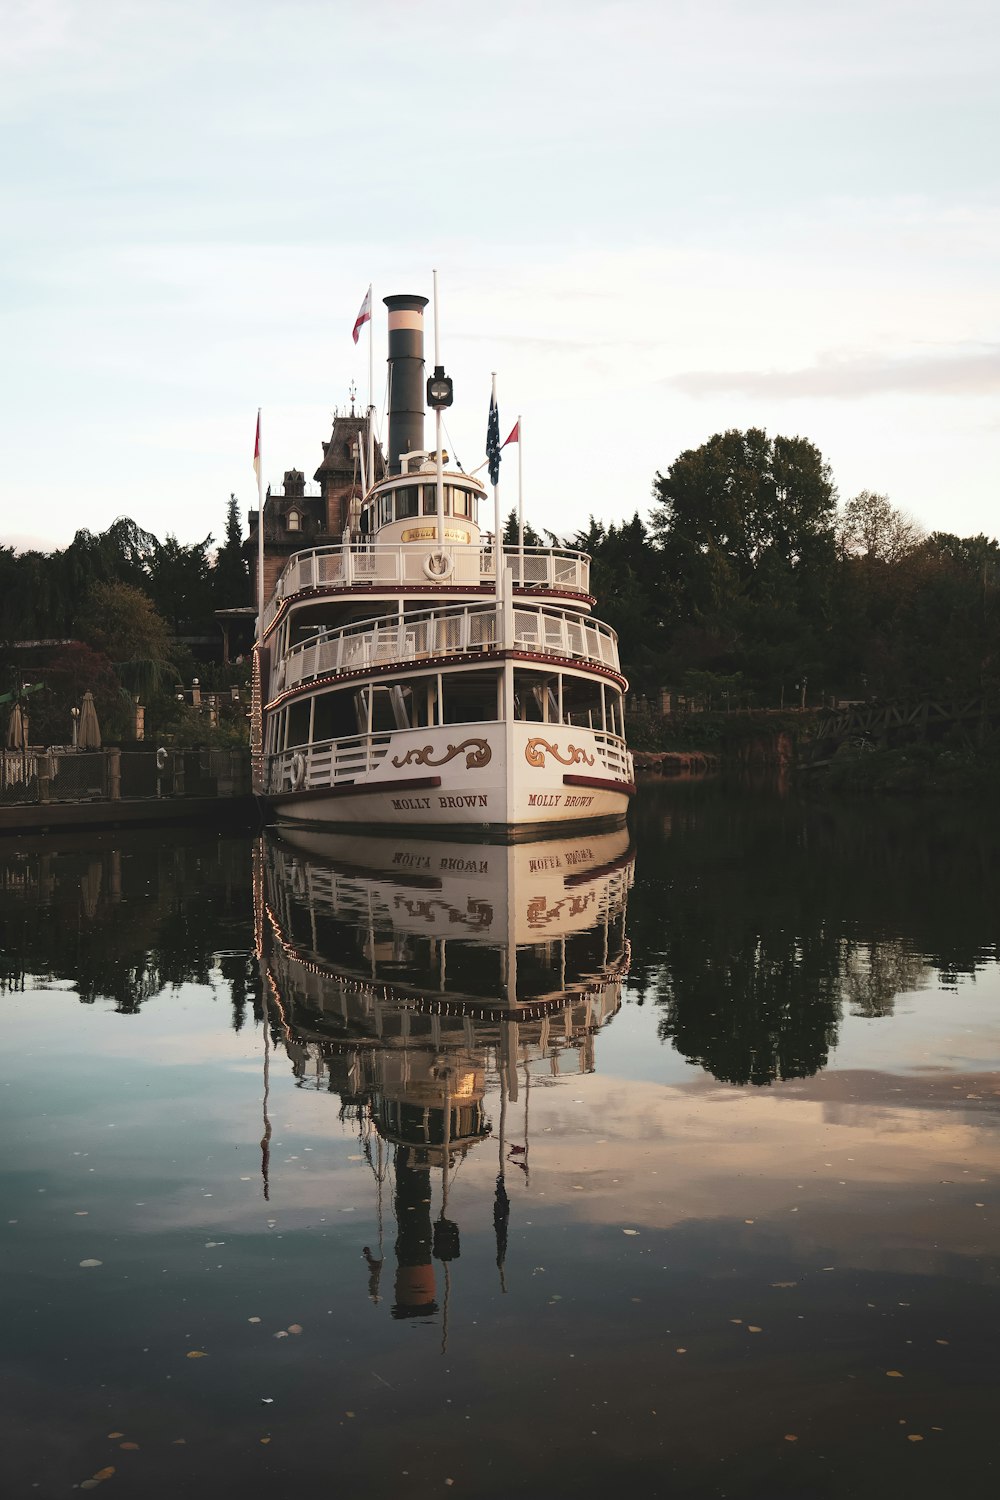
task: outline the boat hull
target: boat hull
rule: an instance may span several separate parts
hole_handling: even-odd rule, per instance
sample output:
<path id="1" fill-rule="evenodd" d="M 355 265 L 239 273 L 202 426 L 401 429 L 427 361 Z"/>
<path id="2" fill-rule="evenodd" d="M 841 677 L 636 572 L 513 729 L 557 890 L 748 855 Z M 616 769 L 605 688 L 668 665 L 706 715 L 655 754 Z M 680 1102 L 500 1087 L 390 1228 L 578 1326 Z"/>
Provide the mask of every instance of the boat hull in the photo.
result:
<path id="1" fill-rule="evenodd" d="M 549 836 L 575 826 L 621 826 L 634 790 L 631 759 L 620 743 L 589 729 L 521 722 L 508 727 L 496 722 L 404 730 L 380 738 L 377 761 L 348 781 L 323 785 L 320 772 L 303 757 L 290 779 L 300 781 L 266 798 L 275 819 L 285 825 L 416 833 L 441 837 L 487 837 L 512 841 Z"/>

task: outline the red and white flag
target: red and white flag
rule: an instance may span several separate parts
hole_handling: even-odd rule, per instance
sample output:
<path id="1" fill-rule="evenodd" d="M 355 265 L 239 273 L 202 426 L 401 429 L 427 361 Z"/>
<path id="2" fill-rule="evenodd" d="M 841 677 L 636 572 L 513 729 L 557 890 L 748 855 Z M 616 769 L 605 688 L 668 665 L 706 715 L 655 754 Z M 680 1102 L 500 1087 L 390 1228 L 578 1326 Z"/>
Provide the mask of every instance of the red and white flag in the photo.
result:
<path id="1" fill-rule="evenodd" d="M 259 487 L 261 474 L 261 456 L 260 449 L 261 427 L 261 421 L 260 410 L 258 412 L 254 449 L 253 464 Z"/>
<path id="2" fill-rule="evenodd" d="M 508 437 L 501 446 L 502 448 L 512 443 L 515 443 L 519 441 L 519 421 L 515 423 L 515 424 Z"/>
<path id="3" fill-rule="evenodd" d="M 358 344 L 360 330 L 365 323 L 370 321 L 371 315 L 371 295 L 372 289 L 370 284 L 354 324 L 353 333 L 353 343 Z"/>

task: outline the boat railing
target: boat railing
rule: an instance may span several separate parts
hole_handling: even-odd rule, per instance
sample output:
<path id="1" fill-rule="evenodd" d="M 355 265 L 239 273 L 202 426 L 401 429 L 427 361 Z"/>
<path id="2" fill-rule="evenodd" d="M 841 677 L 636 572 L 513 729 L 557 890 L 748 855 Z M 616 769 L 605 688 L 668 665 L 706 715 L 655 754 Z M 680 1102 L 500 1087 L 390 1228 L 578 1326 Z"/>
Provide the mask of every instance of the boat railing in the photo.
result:
<path id="1" fill-rule="evenodd" d="M 508 643 L 503 640 L 502 609 L 463 606 L 366 621 L 319 634 L 293 647 L 277 667 L 272 691 L 279 692 L 321 677 L 334 676 L 382 665 L 418 663 L 423 658 L 477 654 L 508 645 L 512 649 L 579 660 L 619 670 L 617 638 L 613 630 L 596 620 L 567 611 L 544 609 L 513 609 L 513 639 Z"/>
<path id="2" fill-rule="evenodd" d="M 369 774 L 384 757 L 391 741 L 391 733 L 369 735 L 364 734 L 318 742 L 307 746 L 293 747 L 270 757 L 266 790 L 272 795 L 293 790 L 330 786 L 353 782 L 357 776 Z"/>
<path id="3" fill-rule="evenodd" d="M 632 758 L 623 739 L 618 736 L 602 731 L 594 731 L 594 737 L 603 770 L 615 780 L 632 781 L 634 774 Z"/>
<path id="4" fill-rule="evenodd" d="M 352 783 L 360 776 L 367 776 L 384 759 L 392 738 L 391 731 L 368 736 L 363 734 L 317 742 L 310 745 L 293 746 L 269 757 L 266 792 L 271 795 L 302 789 L 307 790 Z M 593 768 L 617 781 L 633 780 L 632 760 L 624 740 L 610 733 L 594 730 L 593 738 L 601 764 Z"/>
<path id="5" fill-rule="evenodd" d="M 423 542 L 396 545 L 362 544 L 323 547 L 297 553 L 290 558 L 278 580 L 274 596 L 265 609 L 265 629 L 272 622 L 282 601 L 303 591 L 325 587 L 354 588 L 415 585 L 426 586 L 429 582 L 474 587 L 496 581 L 496 553 L 491 544 L 437 544 Z M 582 594 L 589 593 L 590 558 L 586 554 L 562 548 L 504 548 L 504 563 L 512 569 L 515 587 L 546 589 Z"/>

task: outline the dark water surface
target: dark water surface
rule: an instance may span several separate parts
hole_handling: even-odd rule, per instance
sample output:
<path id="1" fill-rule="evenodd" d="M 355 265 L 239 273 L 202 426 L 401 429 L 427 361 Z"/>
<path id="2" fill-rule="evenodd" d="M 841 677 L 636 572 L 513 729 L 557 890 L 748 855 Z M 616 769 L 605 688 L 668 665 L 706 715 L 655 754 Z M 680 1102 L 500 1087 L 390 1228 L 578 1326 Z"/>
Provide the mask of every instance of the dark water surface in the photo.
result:
<path id="1" fill-rule="evenodd" d="M 633 843 L 607 835 L 516 851 L 363 840 L 273 841 L 137 832 L 0 842 L 0 1005 L 2 1009 L 2 1494 L 62 1496 L 83 1485 L 125 1495 L 604 1496 L 941 1496 L 995 1485 L 1000 1318 L 1000 1042 L 998 818 L 951 806 L 815 805 L 706 785 L 657 787 L 638 801 Z"/>

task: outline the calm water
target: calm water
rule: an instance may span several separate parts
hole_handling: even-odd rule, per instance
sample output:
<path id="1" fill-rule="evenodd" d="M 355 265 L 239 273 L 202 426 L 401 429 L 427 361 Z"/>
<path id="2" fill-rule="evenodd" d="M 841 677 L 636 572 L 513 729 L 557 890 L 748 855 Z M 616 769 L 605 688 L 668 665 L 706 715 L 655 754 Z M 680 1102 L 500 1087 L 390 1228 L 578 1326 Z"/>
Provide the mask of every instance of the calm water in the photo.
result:
<path id="1" fill-rule="evenodd" d="M 61 1496 L 84 1484 L 128 1495 L 605 1496 L 939 1496 L 994 1484 L 1000 1324 L 1000 1006 L 997 817 L 955 808 L 815 806 L 706 786 L 658 787 L 640 799 L 633 833 L 514 851 L 325 838 L 288 845 L 178 833 L 107 834 L 0 843 L 0 1004 L 3 1010 L 3 1494 Z"/>

